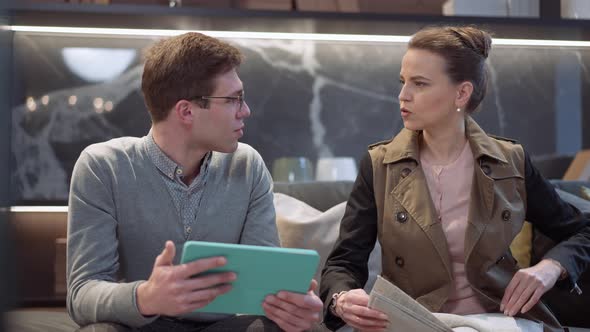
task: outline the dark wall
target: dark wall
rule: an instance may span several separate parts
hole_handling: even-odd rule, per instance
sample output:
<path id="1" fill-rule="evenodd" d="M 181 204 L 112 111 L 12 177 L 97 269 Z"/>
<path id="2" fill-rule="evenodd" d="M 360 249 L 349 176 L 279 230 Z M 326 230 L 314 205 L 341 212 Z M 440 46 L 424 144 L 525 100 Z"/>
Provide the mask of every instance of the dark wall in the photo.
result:
<path id="1" fill-rule="evenodd" d="M 12 198 L 19 203 L 65 204 L 71 171 L 82 149 L 90 144 L 121 136 L 142 136 L 149 130 L 150 122 L 139 90 L 141 75 L 140 52 L 156 38 L 150 37 L 63 35 L 16 33 L 14 39 L 12 125 Z M 350 157 L 358 161 L 371 143 L 390 138 L 402 128 L 397 100 L 400 63 L 406 44 L 237 39 L 231 40 L 247 57 L 240 71 L 252 115 L 247 121 L 243 141 L 255 147 L 261 154 L 269 168 L 280 157 L 305 157 L 315 164 L 322 157 Z M 573 20 L 375 15 L 204 10 L 192 7 L 167 9 L 160 6 L 121 6 L 61 5 L 15 6 L 11 12 L 15 25 L 74 26 L 167 29 L 411 35 L 423 26 L 447 24 L 474 24 L 491 32 L 498 38 L 560 39 L 590 40 L 586 22 Z M 489 58 L 490 88 L 476 119 L 487 132 L 520 140 L 535 158 L 550 159 L 557 155 L 572 155 L 578 148 L 590 146 L 590 73 L 590 48 L 509 47 L 495 45 Z M 93 107 L 98 99 L 100 105 L 109 107 Z"/>
<path id="2" fill-rule="evenodd" d="M 582 86 L 581 88 L 583 96 L 582 104 L 582 108 L 584 111 L 582 115 L 583 131 L 583 149 L 590 149 L 590 68 L 586 66 L 583 69 L 582 73 L 584 78 L 582 81 Z M 586 52 L 582 57 L 582 63 L 590 63 L 590 53 Z M 590 33 L 584 33 L 584 38 L 590 39 Z"/>
<path id="3" fill-rule="evenodd" d="M 0 73 L 4 73 L 0 77 L 0 207 L 9 206 L 10 196 L 10 162 L 11 156 L 10 152 L 11 142 L 11 111 L 12 105 L 11 98 L 12 94 L 11 87 L 13 73 L 12 50 L 12 32 L 0 29 Z M 9 20 L 7 14 L 1 3 L 0 5 L 0 25 L 9 25 Z"/>
<path id="4" fill-rule="evenodd" d="M 351 157 L 358 161 L 371 143 L 390 138 L 402 128 L 397 99 L 400 87 L 398 81 L 401 60 L 406 48 L 405 44 L 236 39 L 231 41 L 245 54 L 246 59 L 240 70 L 252 115 L 247 121 L 243 141 L 255 147 L 261 154 L 270 170 L 276 158 L 297 156 L 307 158 L 314 163 L 322 157 Z M 16 102 L 12 110 L 12 134 L 13 156 L 16 166 L 12 172 L 14 196 L 17 201 L 65 202 L 72 168 L 79 154 L 86 145 L 121 136 L 141 136 L 148 132 L 150 123 L 139 89 L 142 70 L 139 53 L 154 40 L 149 38 L 57 36 L 17 33 L 15 37 L 14 82 Z M 490 86 L 480 112 L 474 115 L 482 127 L 490 133 L 520 140 L 533 156 L 548 156 L 573 152 L 566 149 L 580 147 L 588 131 L 583 120 L 588 118 L 587 96 L 583 89 L 572 89 L 569 85 L 588 85 L 590 78 L 584 70 L 590 68 L 589 49 L 495 46 L 488 61 L 490 72 Z M 111 79 L 93 81 L 84 75 L 101 75 L 110 70 L 115 74 Z M 112 103 L 112 109 L 94 108 L 95 98 Z M 90 49 L 97 54 L 75 53 L 75 58 L 67 60 L 66 52 L 80 52 L 80 48 Z M 80 61 L 81 69 L 98 68 L 98 72 L 76 69 L 72 62 Z M 34 110 L 27 103 L 28 96 L 33 98 Z M 118 75 L 113 63 L 123 66 Z M 69 103 L 71 96 L 76 96 L 76 104 Z M 569 75 L 584 72 L 570 80 Z M 43 104 L 43 96 L 47 96 L 47 105 Z"/>
<path id="5" fill-rule="evenodd" d="M 16 302 L 14 296 L 14 269 L 11 246 L 12 237 L 8 221 L 6 208 L 11 205 L 10 186 L 11 180 L 10 164 L 11 156 L 11 104 L 11 75 L 4 74 L 0 76 L 0 295 L 0 331 L 4 330 L 2 319 L 2 312 L 8 309 Z M 12 73 L 12 33 L 8 31 L 0 29 L 0 73 Z M 5 9 L 3 6 L 7 3 L 0 3 L 0 26 L 9 24 L 9 20 Z"/>

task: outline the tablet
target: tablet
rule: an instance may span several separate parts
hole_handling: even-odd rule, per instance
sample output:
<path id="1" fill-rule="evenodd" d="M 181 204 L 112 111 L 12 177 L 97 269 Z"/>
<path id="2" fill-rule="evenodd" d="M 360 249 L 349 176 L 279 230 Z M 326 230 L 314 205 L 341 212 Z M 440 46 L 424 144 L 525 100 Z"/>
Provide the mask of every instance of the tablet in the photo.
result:
<path id="1" fill-rule="evenodd" d="M 262 303 L 267 295 L 274 294 L 282 290 L 305 294 L 309 289 L 310 283 L 318 267 L 319 257 L 318 253 L 313 250 L 219 243 L 196 241 L 187 241 L 184 245 L 181 259 L 181 263 L 186 263 L 197 259 L 218 256 L 225 256 L 228 263 L 222 267 L 208 271 L 208 273 L 233 271 L 237 274 L 237 278 L 232 284 L 232 290 L 225 294 L 219 296 L 205 307 L 196 310 L 196 312 L 264 315 Z"/>

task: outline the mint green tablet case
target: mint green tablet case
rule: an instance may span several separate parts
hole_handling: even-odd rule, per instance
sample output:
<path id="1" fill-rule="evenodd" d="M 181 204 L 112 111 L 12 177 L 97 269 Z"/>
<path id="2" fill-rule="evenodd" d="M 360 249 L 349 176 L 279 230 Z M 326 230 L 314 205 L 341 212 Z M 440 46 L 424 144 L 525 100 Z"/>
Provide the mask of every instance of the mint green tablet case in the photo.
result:
<path id="1" fill-rule="evenodd" d="M 233 282 L 231 291 L 218 297 L 211 303 L 195 312 L 265 315 L 261 304 L 266 296 L 284 290 L 303 294 L 307 292 L 318 265 L 319 259 L 319 254 L 315 250 L 270 247 L 194 241 L 187 241 L 184 246 L 180 263 L 186 263 L 201 258 L 223 256 L 227 258 L 227 265 L 210 271 L 207 273 L 231 271 L 237 273 L 237 279 Z"/>

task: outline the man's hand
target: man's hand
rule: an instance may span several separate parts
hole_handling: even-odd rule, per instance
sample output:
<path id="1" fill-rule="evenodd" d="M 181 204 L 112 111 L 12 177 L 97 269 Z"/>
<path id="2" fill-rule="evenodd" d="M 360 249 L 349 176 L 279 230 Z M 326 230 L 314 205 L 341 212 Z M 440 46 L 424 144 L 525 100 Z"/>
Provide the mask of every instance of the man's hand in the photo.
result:
<path id="1" fill-rule="evenodd" d="M 538 302 L 542 295 L 552 288 L 560 276 L 562 268 L 560 264 L 554 261 L 548 259 L 544 259 L 537 264 L 531 267 L 517 271 L 506 289 L 502 299 L 500 309 L 506 315 L 513 316 L 519 312 L 525 313 L 529 310 Z"/>
<path id="2" fill-rule="evenodd" d="M 313 292 L 317 286 L 317 282 L 312 280 L 310 289 L 307 294 L 301 294 L 284 291 L 282 291 L 275 295 L 269 295 L 262 304 L 267 317 L 276 323 L 282 329 L 288 332 L 297 332 L 309 330 L 315 323 L 320 321 L 323 307 L 322 301 Z"/>
<path id="3" fill-rule="evenodd" d="M 377 310 L 368 308 L 369 296 L 363 289 L 353 289 L 345 293 L 338 297 L 335 309 L 338 316 L 350 326 L 360 331 L 367 332 L 380 332 L 385 330 L 389 324 L 387 315 Z"/>
<path id="4" fill-rule="evenodd" d="M 173 266 L 173 260 L 175 253 L 175 246 L 171 241 L 167 241 L 164 249 L 155 261 L 152 272 L 147 282 L 142 283 L 137 289 L 137 303 L 140 313 L 145 316 L 158 315 L 175 316 L 193 311 L 206 305 L 212 301 L 218 296 L 231 290 L 231 285 L 226 284 L 236 279 L 236 274 L 231 272 L 211 274 L 192 278 L 191 277 L 226 264 L 226 259 L 222 257 L 216 257 L 201 259 L 189 263 Z"/>

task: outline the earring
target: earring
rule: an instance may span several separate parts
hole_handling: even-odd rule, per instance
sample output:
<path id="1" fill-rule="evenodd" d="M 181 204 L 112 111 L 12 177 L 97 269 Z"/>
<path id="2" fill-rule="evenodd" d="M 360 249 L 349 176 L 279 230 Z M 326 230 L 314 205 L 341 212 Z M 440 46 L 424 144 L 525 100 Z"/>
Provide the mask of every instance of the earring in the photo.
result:
<path id="1" fill-rule="evenodd" d="M 461 112 L 461 109 L 459 108 L 458 107 L 456 111 L 458 112 Z"/>

